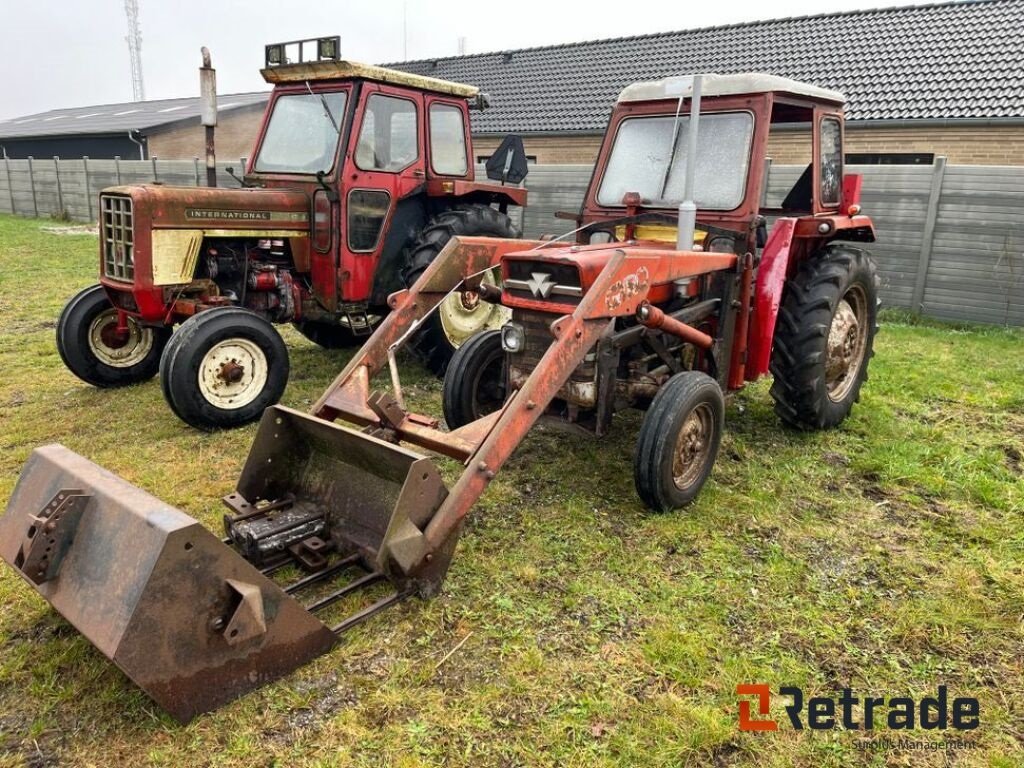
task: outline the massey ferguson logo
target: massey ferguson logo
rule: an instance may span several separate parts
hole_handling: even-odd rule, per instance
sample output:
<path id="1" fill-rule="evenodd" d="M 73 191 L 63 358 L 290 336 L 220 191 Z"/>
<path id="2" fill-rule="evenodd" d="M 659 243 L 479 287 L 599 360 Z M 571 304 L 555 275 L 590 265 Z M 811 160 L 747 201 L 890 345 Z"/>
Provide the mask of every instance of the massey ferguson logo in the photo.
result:
<path id="1" fill-rule="evenodd" d="M 525 281 L 534 297 L 541 299 L 547 299 L 553 289 L 555 284 L 550 275 L 546 273 L 542 273 L 532 272 L 530 280 Z"/>

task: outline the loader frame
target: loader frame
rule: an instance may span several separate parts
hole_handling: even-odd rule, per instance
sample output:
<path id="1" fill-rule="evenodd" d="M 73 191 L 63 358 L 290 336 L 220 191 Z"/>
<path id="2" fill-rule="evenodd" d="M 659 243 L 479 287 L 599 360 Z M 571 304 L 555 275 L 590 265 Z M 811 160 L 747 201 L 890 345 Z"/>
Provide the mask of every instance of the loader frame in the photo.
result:
<path id="1" fill-rule="evenodd" d="M 406 442 L 462 461 L 466 468 L 422 532 L 413 557 L 398 563 L 405 574 L 415 570 L 455 535 L 466 515 L 584 358 L 602 338 L 612 335 L 614 318 L 634 316 L 647 299 L 651 287 L 718 271 L 735 269 L 740 260 L 733 254 L 678 251 L 631 246 L 614 247 L 612 256 L 573 311 L 551 316 L 551 344 L 540 362 L 499 410 L 448 433 L 438 429 L 438 419 L 407 411 L 400 402 L 401 394 L 394 352 L 432 310 L 453 291 L 478 289 L 480 277 L 510 254 L 543 249 L 547 243 L 483 238 L 458 238 L 450 243 L 412 289 L 395 293 L 388 299 L 392 310 L 382 326 L 339 375 L 311 410 L 317 418 L 329 421 L 341 420 L 356 426 L 383 429 L 397 442 Z M 371 391 L 370 380 L 387 366 L 391 368 L 398 398 Z M 625 300 L 619 301 L 623 286 L 633 286 Z"/>

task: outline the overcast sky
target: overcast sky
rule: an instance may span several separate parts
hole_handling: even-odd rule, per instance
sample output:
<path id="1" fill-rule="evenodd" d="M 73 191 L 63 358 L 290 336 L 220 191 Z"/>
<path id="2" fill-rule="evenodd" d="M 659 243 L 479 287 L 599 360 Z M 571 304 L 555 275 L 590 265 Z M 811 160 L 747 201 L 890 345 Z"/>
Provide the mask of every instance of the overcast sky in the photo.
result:
<path id="1" fill-rule="evenodd" d="M 264 43 L 339 34 L 344 57 L 372 63 L 455 55 L 462 36 L 468 53 L 472 53 L 742 22 L 832 11 L 917 4 L 903 0 L 779 0 L 773 3 L 754 3 L 748 0 L 605 2 L 560 2 L 556 0 L 433 0 L 176 0 L 139 0 L 146 99 L 170 98 L 197 95 L 201 45 L 211 48 L 220 94 L 266 89 L 258 71 L 262 64 Z M 0 120 L 58 108 L 130 101 L 132 97 L 123 0 L 0 0 L 0 32 L 6 71 L 0 90 Z"/>

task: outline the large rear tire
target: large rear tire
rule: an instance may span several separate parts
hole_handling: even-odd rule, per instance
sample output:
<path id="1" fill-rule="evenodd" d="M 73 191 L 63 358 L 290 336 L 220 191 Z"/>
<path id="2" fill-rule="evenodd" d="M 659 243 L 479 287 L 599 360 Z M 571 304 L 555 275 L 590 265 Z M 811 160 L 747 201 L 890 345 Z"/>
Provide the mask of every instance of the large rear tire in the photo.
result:
<path id="1" fill-rule="evenodd" d="M 775 332 L 771 364 L 774 381 L 771 391 L 777 415 L 788 425 L 804 430 L 824 429 L 838 425 L 845 419 L 858 399 L 862 385 L 867 379 L 867 371 L 877 330 L 878 280 L 874 263 L 866 251 L 836 242 L 804 262 L 787 284 Z"/>
<path id="2" fill-rule="evenodd" d="M 366 332 L 357 335 L 349 328 L 338 323 L 302 320 L 292 323 L 297 331 L 310 341 L 325 349 L 345 349 L 359 346 L 365 342 L 383 319 L 379 317 L 375 323 L 372 319 Z"/>
<path id="3" fill-rule="evenodd" d="M 510 318 L 510 313 L 505 307 L 481 301 L 465 304 L 461 295 L 455 294 L 447 299 L 428 319 L 412 341 L 412 347 L 427 367 L 439 376 L 443 375 L 456 349 L 480 332 L 499 328 Z M 520 233 L 508 216 L 488 206 L 475 204 L 460 206 L 444 212 L 433 218 L 405 250 L 403 279 L 408 288 L 413 285 L 453 236 L 487 236 L 499 238 L 519 238 Z"/>
<path id="4" fill-rule="evenodd" d="M 673 376 L 657 393 L 643 420 L 637 443 L 634 460 L 634 477 L 637 493 L 646 506 L 654 511 L 665 512 L 685 506 L 697 496 L 712 471 L 719 449 L 724 426 L 724 398 L 718 383 L 708 375 L 698 371 L 684 371 Z"/>
<path id="5" fill-rule="evenodd" d="M 274 326 L 264 318 L 248 310 L 236 307 L 229 307 L 201 312 L 185 321 L 175 332 L 164 351 L 160 364 L 161 385 L 165 399 L 176 415 L 191 426 L 205 430 L 236 427 L 257 420 L 266 408 L 278 402 L 286 386 L 289 373 L 289 360 L 286 346 Z"/>
<path id="6" fill-rule="evenodd" d="M 70 300 L 61 313 L 56 330 L 56 343 L 59 354 L 66 367 L 81 380 L 98 387 L 107 388 L 124 386 L 150 379 L 157 373 L 162 352 L 171 334 L 170 328 L 144 326 L 132 317 L 127 318 L 128 334 L 117 335 L 117 311 L 110 302 L 102 285 L 95 285 L 83 290 Z"/>
<path id="7" fill-rule="evenodd" d="M 504 355 L 501 342 L 501 331 L 493 330 L 477 334 L 456 350 L 452 357 L 444 377 L 442 391 L 442 407 L 446 423 L 450 429 L 456 429 L 500 409 L 504 403 L 507 395 L 504 367 Z"/>

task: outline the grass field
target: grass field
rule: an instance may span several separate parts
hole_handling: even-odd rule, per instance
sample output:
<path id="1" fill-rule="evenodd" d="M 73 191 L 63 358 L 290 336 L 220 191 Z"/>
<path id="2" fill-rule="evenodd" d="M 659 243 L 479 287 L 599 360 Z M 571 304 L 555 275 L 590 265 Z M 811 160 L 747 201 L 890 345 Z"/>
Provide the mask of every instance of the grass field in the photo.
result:
<path id="1" fill-rule="evenodd" d="M 128 766 L 454 765 L 633 766 L 1023 765 L 1024 746 L 1024 333 L 919 324 L 891 315 L 883 325 L 863 400 L 840 430 L 802 435 L 779 426 L 763 382 L 734 397 L 727 411 L 728 430 L 713 478 L 694 507 L 669 516 L 647 513 L 633 494 L 631 461 L 639 414 L 622 414 L 609 438 L 599 442 L 559 433 L 535 431 L 473 511 L 442 596 L 430 602 L 409 601 L 352 631 L 335 651 L 281 680 L 185 727 L 173 723 L 4 564 L 0 578 L 0 766 Z M 222 495 L 232 489 L 255 429 L 205 435 L 187 428 L 167 410 L 156 381 L 115 392 L 86 387 L 63 368 L 54 347 L 54 323 L 66 298 L 94 281 L 96 244 L 92 236 L 60 236 L 40 231 L 47 223 L 0 217 L 0 503 L 5 503 L 30 451 L 57 440 L 218 529 Z M 944 683 L 952 695 L 980 698 L 981 726 L 970 733 L 916 731 L 909 735 L 931 744 L 961 736 L 971 747 L 958 750 L 864 749 L 864 741 L 899 737 L 891 730 L 745 733 L 737 730 L 737 683 L 802 686 L 806 696 L 836 694 L 846 685 L 862 696 L 926 696 Z M 347 356 L 315 348 L 287 329 L 293 372 L 284 403 L 307 409 Z M 440 384 L 420 374 L 415 398 L 438 406 Z M 771 716 L 785 720 L 777 700 Z"/>

